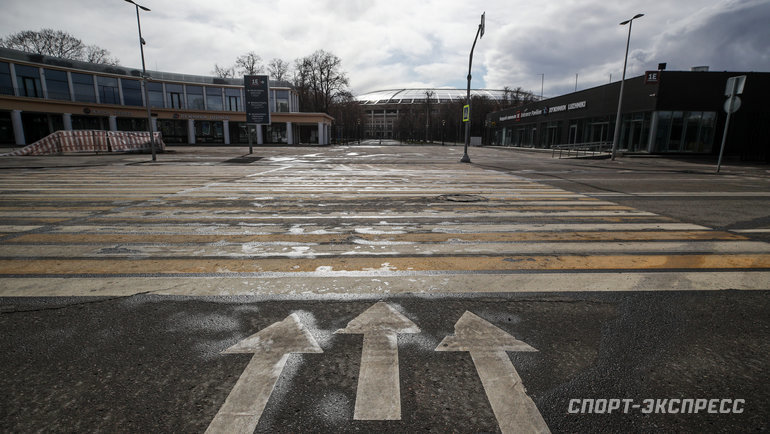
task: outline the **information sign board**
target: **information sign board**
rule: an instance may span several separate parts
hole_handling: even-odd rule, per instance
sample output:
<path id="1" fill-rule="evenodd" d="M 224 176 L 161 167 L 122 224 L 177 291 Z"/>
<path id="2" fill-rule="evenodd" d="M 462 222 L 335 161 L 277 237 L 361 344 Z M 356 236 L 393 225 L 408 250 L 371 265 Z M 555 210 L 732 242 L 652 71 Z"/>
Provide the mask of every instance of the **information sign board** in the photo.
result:
<path id="1" fill-rule="evenodd" d="M 254 124 L 270 124 L 269 85 L 269 77 L 266 75 L 244 75 L 246 117 L 247 123 Z"/>

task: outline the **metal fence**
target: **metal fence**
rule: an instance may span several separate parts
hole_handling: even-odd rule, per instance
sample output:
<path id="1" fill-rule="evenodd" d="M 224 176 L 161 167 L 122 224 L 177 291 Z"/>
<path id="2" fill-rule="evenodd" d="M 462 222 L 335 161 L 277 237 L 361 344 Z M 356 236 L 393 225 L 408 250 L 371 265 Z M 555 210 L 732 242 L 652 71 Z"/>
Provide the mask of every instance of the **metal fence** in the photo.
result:
<path id="1" fill-rule="evenodd" d="M 591 142 L 575 144 L 570 144 L 554 145 L 552 148 L 552 157 L 555 157 L 558 150 L 558 158 L 575 158 L 601 155 L 610 154 L 612 147 L 612 142 L 603 141 L 601 142 Z"/>

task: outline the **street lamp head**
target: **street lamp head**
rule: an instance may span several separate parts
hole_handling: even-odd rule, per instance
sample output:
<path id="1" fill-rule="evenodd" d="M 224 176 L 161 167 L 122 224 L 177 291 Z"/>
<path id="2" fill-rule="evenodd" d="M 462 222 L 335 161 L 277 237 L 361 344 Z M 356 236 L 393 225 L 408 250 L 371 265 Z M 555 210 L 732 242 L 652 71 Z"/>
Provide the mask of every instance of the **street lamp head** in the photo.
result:
<path id="1" fill-rule="evenodd" d="M 639 13 L 641 14 L 637 14 L 632 18 L 628 20 L 622 22 L 618 25 L 624 25 L 629 23 L 635 19 L 639 18 L 645 15 L 643 14 Z M 125 0 L 127 1 L 129 0 Z"/>
<path id="2" fill-rule="evenodd" d="M 149 8 L 142 6 L 136 3 L 132 0 L 123 0 L 125 1 L 132 4 L 145 11 L 151 11 Z"/>

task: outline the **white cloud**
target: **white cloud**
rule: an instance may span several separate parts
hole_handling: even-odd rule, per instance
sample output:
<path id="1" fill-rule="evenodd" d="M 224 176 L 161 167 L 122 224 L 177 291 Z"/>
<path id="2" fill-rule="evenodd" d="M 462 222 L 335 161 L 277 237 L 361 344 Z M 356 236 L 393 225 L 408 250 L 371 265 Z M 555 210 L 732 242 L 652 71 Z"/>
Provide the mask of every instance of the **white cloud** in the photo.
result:
<path id="1" fill-rule="evenodd" d="M 141 14 L 148 68 L 200 75 L 210 75 L 214 64 L 231 65 L 237 56 L 253 50 L 267 61 L 276 56 L 290 62 L 321 48 L 339 55 L 356 94 L 378 89 L 414 86 L 434 87 L 465 87 L 469 53 L 481 12 L 486 11 L 486 34 L 478 43 L 474 56 L 473 87 L 522 87 L 539 93 L 541 75 L 545 73 L 545 95 L 560 94 L 574 90 L 576 72 L 580 89 L 620 78 L 628 28 L 617 24 L 639 12 L 647 14 L 634 22 L 627 75 L 638 75 L 664 61 L 672 68 L 685 69 L 697 65 L 709 65 L 714 69 L 770 71 L 770 60 L 766 46 L 769 39 L 770 0 L 680 0 L 675 2 L 572 0 L 537 2 L 485 1 L 482 6 L 459 0 L 371 0 L 269 1 L 260 0 L 180 1 L 140 0 L 153 11 Z M 0 17 L 0 26 L 6 34 L 45 27 L 67 31 L 89 43 L 105 47 L 126 66 L 140 67 L 135 13 L 131 5 L 122 1 L 82 0 L 10 0 Z"/>

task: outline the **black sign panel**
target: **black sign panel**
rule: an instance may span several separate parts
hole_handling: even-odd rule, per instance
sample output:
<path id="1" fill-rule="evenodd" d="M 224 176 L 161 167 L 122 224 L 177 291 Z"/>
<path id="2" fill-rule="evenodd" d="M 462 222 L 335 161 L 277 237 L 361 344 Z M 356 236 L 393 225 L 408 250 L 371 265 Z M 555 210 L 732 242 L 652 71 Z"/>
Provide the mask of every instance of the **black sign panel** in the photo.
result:
<path id="1" fill-rule="evenodd" d="M 247 123 L 256 124 L 270 124 L 269 89 L 269 77 L 266 75 L 244 75 L 246 117 Z"/>

